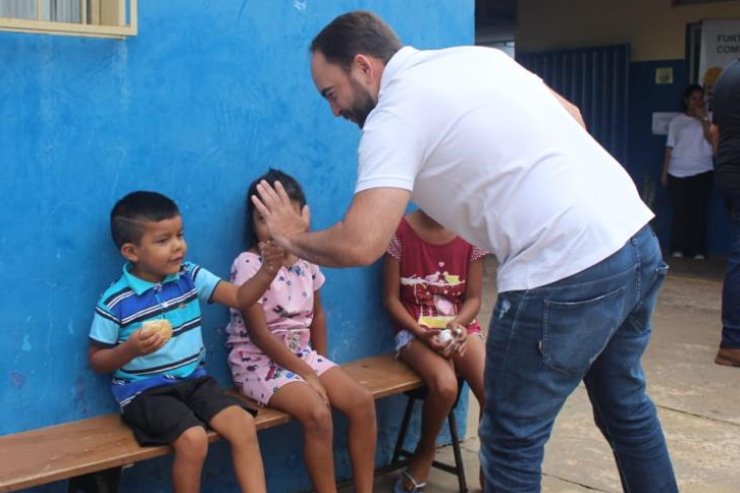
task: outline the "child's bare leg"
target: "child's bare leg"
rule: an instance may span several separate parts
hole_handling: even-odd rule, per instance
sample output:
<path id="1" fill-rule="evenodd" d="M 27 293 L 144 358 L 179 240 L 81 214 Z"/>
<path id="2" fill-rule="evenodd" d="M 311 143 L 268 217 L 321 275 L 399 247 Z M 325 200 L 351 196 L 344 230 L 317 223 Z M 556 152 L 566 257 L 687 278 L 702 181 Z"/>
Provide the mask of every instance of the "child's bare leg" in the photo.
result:
<path id="1" fill-rule="evenodd" d="M 281 387 L 272 397 L 269 402 L 270 406 L 288 413 L 301 423 L 304 433 L 304 459 L 316 493 L 336 493 L 335 473 L 333 457 L 333 429 L 331 411 L 324 403 L 316 392 L 308 385 L 301 382 L 294 382 Z"/>
<path id="2" fill-rule="evenodd" d="M 196 493 L 200 491 L 200 485 L 202 468 L 208 451 L 208 445 L 206 432 L 204 428 L 200 426 L 194 426 L 184 431 L 172 444 L 174 451 L 174 457 L 172 471 L 172 481 L 174 493 Z"/>
<path id="3" fill-rule="evenodd" d="M 320 379 L 326 390 L 332 405 L 345 415 L 349 420 L 348 437 L 348 445 L 353 474 L 353 479 L 356 493 L 372 493 L 374 476 L 377 433 L 377 425 L 374 399 L 371 393 L 355 381 L 339 367 L 335 367 L 322 374 Z"/>
<path id="4" fill-rule="evenodd" d="M 484 388 L 485 346 L 484 342 L 478 335 L 472 335 L 468 337 L 467 347 L 463 357 L 456 353 L 453 357 L 454 364 L 458 373 L 469 385 L 479 404 L 483 410 Z"/>
<path id="5" fill-rule="evenodd" d="M 456 368 L 459 374 L 463 377 L 470 387 L 478 402 L 481 414 L 484 406 L 484 388 L 485 344 L 483 340 L 477 335 L 471 335 L 468 339 L 468 344 L 464 356 L 454 355 L 453 360 Z M 479 479 L 481 487 L 483 487 L 483 476 L 482 469 L 479 469 Z"/>
<path id="6" fill-rule="evenodd" d="M 421 376 L 427 386 L 428 393 L 423 405 L 422 416 L 422 427 L 420 440 L 408 467 L 408 471 L 417 483 L 426 481 L 436 452 L 436 438 L 456 399 L 458 387 L 455 373 L 449 360 L 444 358 L 420 341 L 414 340 L 402 349 L 400 355 L 402 359 Z M 406 484 L 407 489 L 411 489 L 412 484 Z"/>
<path id="7" fill-rule="evenodd" d="M 263 464 L 258 442 L 256 428 L 253 417 L 243 409 L 238 406 L 229 406 L 218 413 L 211 419 L 210 426 L 230 443 L 231 451 L 236 477 L 242 493 L 266 493 L 266 486 Z"/>

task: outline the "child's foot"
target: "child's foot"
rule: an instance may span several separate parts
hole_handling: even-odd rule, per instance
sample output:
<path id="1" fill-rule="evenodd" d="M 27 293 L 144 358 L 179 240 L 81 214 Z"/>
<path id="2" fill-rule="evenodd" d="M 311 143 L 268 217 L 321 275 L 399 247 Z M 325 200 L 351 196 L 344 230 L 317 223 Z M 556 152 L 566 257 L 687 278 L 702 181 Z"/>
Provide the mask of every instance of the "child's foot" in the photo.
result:
<path id="1" fill-rule="evenodd" d="M 395 484 L 394 489 L 394 493 L 418 493 L 422 492 L 424 487 L 426 487 L 426 482 L 417 482 L 413 476 L 407 471 L 409 470 L 404 470 L 399 478 Z"/>

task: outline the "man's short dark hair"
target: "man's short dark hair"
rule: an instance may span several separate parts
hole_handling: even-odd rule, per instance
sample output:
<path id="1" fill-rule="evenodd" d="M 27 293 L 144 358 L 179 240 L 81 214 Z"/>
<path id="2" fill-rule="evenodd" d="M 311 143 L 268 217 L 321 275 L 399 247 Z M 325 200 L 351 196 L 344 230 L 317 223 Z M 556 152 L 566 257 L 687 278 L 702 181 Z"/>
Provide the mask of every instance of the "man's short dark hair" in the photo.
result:
<path id="1" fill-rule="evenodd" d="M 344 71 L 349 71 L 354 57 L 358 54 L 368 55 L 379 59 L 386 63 L 402 46 L 401 41 L 389 25 L 376 15 L 367 11 L 355 11 L 338 16 L 321 31 L 313 40 L 310 46 L 311 53 L 318 51 L 322 53 L 328 62 L 339 65 Z"/>
<path id="2" fill-rule="evenodd" d="M 135 191 L 125 196 L 116 203 L 111 212 L 110 217 L 111 234 L 114 242 L 119 249 L 126 243 L 138 244 L 144 232 L 144 222 L 156 222 L 173 218 L 180 215 L 177 205 L 169 198 L 157 192 L 143 191 Z"/>

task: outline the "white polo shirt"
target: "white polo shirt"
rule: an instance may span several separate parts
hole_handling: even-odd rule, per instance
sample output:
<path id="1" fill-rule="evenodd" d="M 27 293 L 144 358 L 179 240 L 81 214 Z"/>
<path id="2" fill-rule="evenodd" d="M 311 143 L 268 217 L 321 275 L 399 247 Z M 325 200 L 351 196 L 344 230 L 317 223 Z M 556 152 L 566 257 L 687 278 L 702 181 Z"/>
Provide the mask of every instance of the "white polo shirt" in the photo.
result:
<path id="1" fill-rule="evenodd" d="M 540 287 L 584 270 L 611 255 L 654 216 L 641 200 L 631 179 L 624 169 L 571 117 L 539 78 L 498 50 L 484 47 L 460 47 L 424 52 L 406 46 L 392 57 L 382 75 L 378 104 L 366 120 L 359 148 L 358 179 L 355 192 L 382 187 L 402 188 L 412 192 L 411 199 L 430 216 L 471 243 L 493 252 L 499 260 L 497 285 L 500 292 Z"/>

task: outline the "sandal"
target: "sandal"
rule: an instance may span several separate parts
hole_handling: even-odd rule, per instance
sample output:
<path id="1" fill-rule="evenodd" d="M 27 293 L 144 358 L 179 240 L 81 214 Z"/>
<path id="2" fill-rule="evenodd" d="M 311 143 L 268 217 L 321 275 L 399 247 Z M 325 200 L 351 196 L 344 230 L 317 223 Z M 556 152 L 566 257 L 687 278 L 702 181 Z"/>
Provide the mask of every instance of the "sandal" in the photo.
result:
<path id="1" fill-rule="evenodd" d="M 395 484 L 394 489 L 394 493 L 421 493 L 428 483 L 425 482 L 417 482 L 413 476 L 407 471 L 409 470 L 404 470 L 399 478 Z M 405 489 L 404 479 L 408 481 L 412 485 L 412 489 L 410 490 Z"/>

